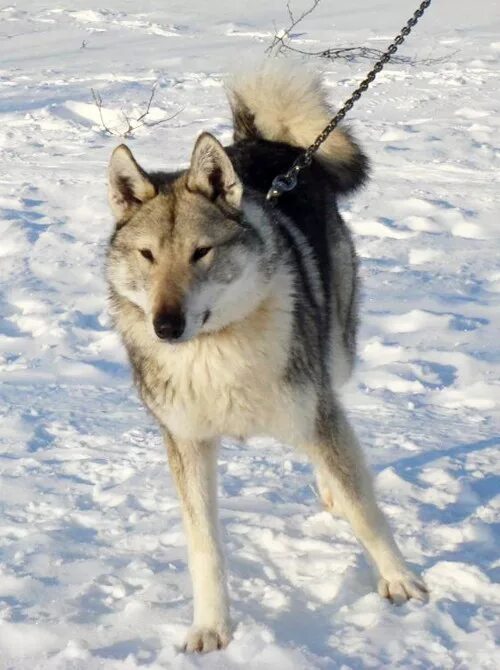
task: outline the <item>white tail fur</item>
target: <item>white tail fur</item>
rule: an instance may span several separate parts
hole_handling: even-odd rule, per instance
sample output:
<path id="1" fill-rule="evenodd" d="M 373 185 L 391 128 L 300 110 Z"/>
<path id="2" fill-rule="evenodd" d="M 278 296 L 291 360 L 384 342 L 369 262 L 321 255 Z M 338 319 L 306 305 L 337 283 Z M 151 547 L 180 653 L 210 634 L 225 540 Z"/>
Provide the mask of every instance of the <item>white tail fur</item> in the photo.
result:
<path id="1" fill-rule="evenodd" d="M 285 60 L 269 59 L 257 68 L 231 77 L 227 83 L 228 95 L 233 113 L 235 141 L 260 138 L 271 141 L 283 142 L 293 146 L 305 148 L 312 143 L 334 115 L 328 104 L 320 76 L 302 65 Z M 366 159 L 349 133 L 344 128 L 336 128 L 319 149 L 317 156 L 326 168 L 336 173 L 343 182 L 341 190 L 349 190 L 363 181 L 366 175 Z M 350 173 L 338 175 L 339 170 Z"/>

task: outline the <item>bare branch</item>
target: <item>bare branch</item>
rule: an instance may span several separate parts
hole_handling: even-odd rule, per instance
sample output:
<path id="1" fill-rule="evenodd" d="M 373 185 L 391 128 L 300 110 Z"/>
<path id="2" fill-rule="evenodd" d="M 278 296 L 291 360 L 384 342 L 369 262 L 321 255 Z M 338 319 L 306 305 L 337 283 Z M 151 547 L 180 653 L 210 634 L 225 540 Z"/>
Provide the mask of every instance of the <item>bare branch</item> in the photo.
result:
<path id="1" fill-rule="evenodd" d="M 331 60 L 341 59 L 349 62 L 353 62 L 357 60 L 367 60 L 374 61 L 378 60 L 385 52 L 379 49 L 361 46 L 355 47 L 347 47 L 329 48 L 315 52 L 302 50 L 284 43 L 280 48 L 280 52 L 287 51 L 307 56 L 323 58 Z M 438 58 L 418 59 L 413 57 L 400 55 L 394 55 L 390 58 L 392 63 L 415 65 L 419 64 L 430 65 L 447 61 L 452 56 L 456 53 L 456 51 Z"/>
<path id="2" fill-rule="evenodd" d="M 285 45 L 285 40 L 289 40 L 291 35 L 291 31 L 302 21 L 314 11 L 321 1 L 322 0 L 312 0 L 312 5 L 307 9 L 306 9 L 296 18 L 291 7 L 290 0 L 287 0 L 286 8 L 290 21 L 290 25 L 278 33 L 275 27 L 275 33 L 271 45 L 266 49 L 266 53 L 274 53 L 277 55 Z"/>
<path id="3" fill-rule="evenodd" d="M 92 95 L 96 106 L 98 110 L 102 127 L 103 127 L 104 131 L 111 135 L 115 134 L 106 124 L 103 117 L 102 107 L 103 105 L 101 96 L 92 88 L 91 89 Z"/>
<path id="4" fill-rule="evenodd" d="M 132 125 L 131 120 L 124 110 L 122 108 L 121 113 L 122 111 L 122 116 L 127 126 L 126 130 L 122 132 L 123 138 L 130 137 L 133 132 L 134 129 Z"/>
<path id="5" fill-rule="evenodd" d="M 169 117 L 145 124 L 147 126 L 146 127 L 150 128 L 164 123 L 173 119 L 179 115 L 184 109 L 183 107 L 175 112 L 170 116 Z"/>
<path id="6" fill-rule="evenodd" d="M 290 23 L 288 27 L 278 31 L 274 21 L 274 34 L 271 44 L 267 47 L 266 52 L 277 56 L 287 52 L 292 52 L 306 56 L 323 58 L 333 60 L 340 59 L 351 62 L 361 59 L 365 60 L 376 61 L 384 54 L 382 50 L 370 47 L 360 46 L 353 46 L 323 49 L 319 51 L 308 51 L 292 46 L 292 31 L 307 17 L 315 10 L 321 0 L 312 0 L 312 5 L 298 16 L 294 14 L 291 5 L 291 0 L 287 0 L 286 7 Z M 439 58 L 425 59 L 416 59 L 408 56 L 393 55 L 390 61 L 394 63 L 414 65 L 419 64 L 429 65 L 446 61 L 451 55 L 447 55 Z"/>
<path id="7" fill-rule="evenodd" d="M 122 107 L 121 114 L 125 125 L 125 129 L 114 128 L 110 128 L 104 120 L 103 113 L 103 102 L 100 94 L 91 89 L 94 102 L 99 112 L 100 122 L 104 131 L 110 135 L 126 138 L 132 137 L 135 131 L 142 127 L 153 127 L 171 120 L 183 111 L 183 107 L 169 117 L 152 122 L 147 122 L 147 118 L 150 113 L 152 104 L 157 90 L 157 81 L 152 87 L 150 96 L 147 102 L 144 112 L 135 118 L 130 116 Z"/>
<path id="8" fill-rule="evenodd" d="M 150 98 L 149 98 L 145 112 L 136 119 L 137 123 L 141 121 L 149 114 L 151 105 L 155 95 L 157 86 L 157 82 L 155 82 L 152 87 L 151 92 Z"/>

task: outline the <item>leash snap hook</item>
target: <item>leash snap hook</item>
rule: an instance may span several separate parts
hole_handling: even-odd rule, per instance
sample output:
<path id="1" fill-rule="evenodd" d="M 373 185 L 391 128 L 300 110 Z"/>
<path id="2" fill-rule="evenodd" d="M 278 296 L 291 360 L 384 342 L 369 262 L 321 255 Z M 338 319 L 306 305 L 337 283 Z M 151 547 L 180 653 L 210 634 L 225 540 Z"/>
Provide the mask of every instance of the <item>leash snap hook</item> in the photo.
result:
<path id="1" fill-rule="evenodd" d="M 293 190 L 297 184 L 297 170 L 293 170 L 285 174 L 279 175 L 273 179 L 271 187 L 268 192 L 266 198 L 268 201 L 278 197 L 283 193 Z"/>

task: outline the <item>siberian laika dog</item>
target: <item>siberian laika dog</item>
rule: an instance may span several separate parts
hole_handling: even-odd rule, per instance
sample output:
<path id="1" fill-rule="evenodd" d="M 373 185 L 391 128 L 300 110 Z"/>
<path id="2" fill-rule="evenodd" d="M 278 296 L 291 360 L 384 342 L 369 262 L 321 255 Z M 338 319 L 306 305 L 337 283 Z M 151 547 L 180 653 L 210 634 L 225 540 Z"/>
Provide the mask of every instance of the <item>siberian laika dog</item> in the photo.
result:
<path id="1" fill-rule="evenodd" d="M 159 423 L 166 445 L 171 470 L 182 505 L 194 599 L 194 620 L 185 645 L 187 651 L 208 652 L 228 645 L 232 629 L 217 515 L 217 447 L 221 434 L 241 439 L 266 434 L 305 451 L 313 463 L 320 495 L 326 506 L 346 517 L 377 568 L 379 594 L 395 602 L 427 596 L 424 582 L 407 567 L 384 516 L 376 503 L 372 483 L 356 438 L 335 391 L 350 376 L 355 356 L 358 292 L 357 264 L 351 236 L 339 213 L 336 198 L 361 186 L 367 175 L 367 159 L 346 129 L 336 129 L 321 147 L 311 166 L 303 171 L 296 189 L 281 196 L 275 205 L 265 199 L 274 176 L 285 171 L 325 126 L 332 115 L 319 79 L 310 72 L 273 59 L 250 74 L 233 79 L 227 86 L 234 122 L 234 143 L 224 148 L 212 134 L 202 133 L 195 143 L 189 167 L 174 173 L 146 172 L 123 144 L 115 149 L 109 167 L 109 199 L 117 223 L 108 248 L 107 265 L 112 318 L 125 344 L 141 398 Z"/>

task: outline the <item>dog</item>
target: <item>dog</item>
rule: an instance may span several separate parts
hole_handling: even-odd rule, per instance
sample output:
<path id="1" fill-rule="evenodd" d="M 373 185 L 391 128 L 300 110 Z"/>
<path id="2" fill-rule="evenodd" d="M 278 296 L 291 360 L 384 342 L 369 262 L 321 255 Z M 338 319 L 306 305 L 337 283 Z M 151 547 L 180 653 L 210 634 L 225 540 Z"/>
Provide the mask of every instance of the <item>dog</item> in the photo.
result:
<path id="1" fill-rule="evenodd" d="M 355 358 L 358 305 L 357 261 L 352 238 L 337 208 L 337 198 L 360 187 L 367 178 L 368 160 L 348 130 L 337 127 L 321 146 L 311 165 L 301 173 L 297 187 L 271 204 L 265 197 L 275 175 L 285 172 L 326 125 L 332 115 L 319 76 L 278 60 L 271 60 L 252 71 L 228 82 L 228 95 L 233 117 L 234 143 L 225 147 L 207 131 L 196 140 L 188 169 L 172 172 L 145 172 L 124 144 L 114 149 L 109 166 L 109 200 L 116 222 L 106 255 L 112 320 L 125 345 L 141 399 L 159 423 L 165 441 L 170 467 L 181 502 L 193 589 L 194 619 L 185 644 L 186 652 L 206 652 L 226 647 L 232 634 L 224 561 L 217 520 L 217 445 L 221 434 L 241 439 L 266 434 L 305 451 L 313 462 L 320 496 L 327 507 L 345 516 L 377 569 L 379 594 L 395 602 L 426 598 L 426 585 L 407 566 L 378 505 L 358 442 L 336 392 L 351 374 Z"/>

